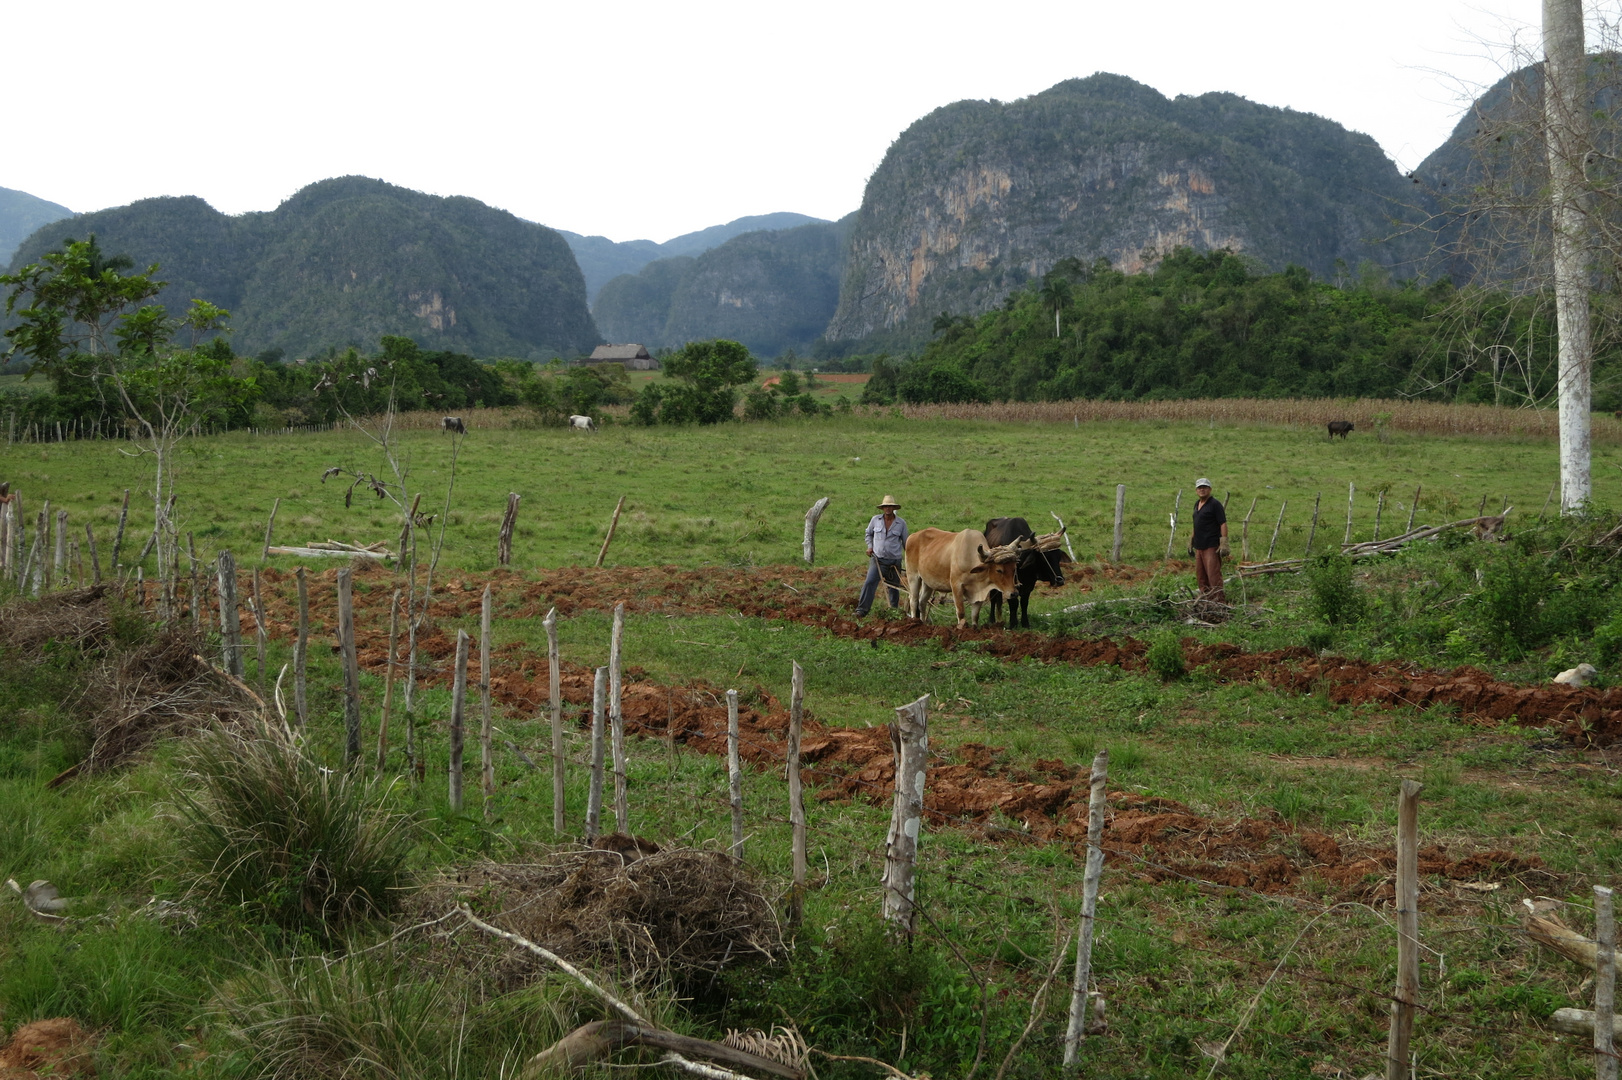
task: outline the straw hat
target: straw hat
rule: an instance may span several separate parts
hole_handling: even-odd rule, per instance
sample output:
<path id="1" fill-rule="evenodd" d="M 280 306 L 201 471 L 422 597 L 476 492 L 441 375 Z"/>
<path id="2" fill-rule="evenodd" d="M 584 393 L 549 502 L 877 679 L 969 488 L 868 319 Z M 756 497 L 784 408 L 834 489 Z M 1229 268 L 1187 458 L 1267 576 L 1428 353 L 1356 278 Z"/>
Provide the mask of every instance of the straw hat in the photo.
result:
<path id="1" fill-rule="evenodd" d="M 878 508 L 882 510 L 888 508 L 901 509 L 901 504 L 895 500 L 893 496 L 886 494 L 878 505 Z"/>

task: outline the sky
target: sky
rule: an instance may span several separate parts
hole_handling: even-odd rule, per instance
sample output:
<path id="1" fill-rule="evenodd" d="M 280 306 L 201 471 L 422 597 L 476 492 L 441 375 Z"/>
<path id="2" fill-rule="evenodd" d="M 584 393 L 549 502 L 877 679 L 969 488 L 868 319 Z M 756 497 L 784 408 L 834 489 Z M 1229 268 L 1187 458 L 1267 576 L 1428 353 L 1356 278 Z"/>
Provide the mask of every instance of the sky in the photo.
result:
<path id="1" fill-rule="evenodd" d="M 6 138 L 0 142 L 0 183 L 85 212 L 157 195 L 198 195 L 225 213 L 272 209 L 306 183 L 356 173 L 439 195 L 468 195 L 536 222 L 618 240 L 659 240 L 750 214 L 792 211 L 833 219 L 859 207 L 866 180 L 906 126 L 934 109 L 961 99 L 1013 100 L 1100 70 L 1128 76 L 1171 96 L 1220 91 L 1324 116 L 1373 137 L 1400 168 L 1410 169 L 1445 139 L 1473 95 L 1537 48 L 1540 0 L 1369 0 L 1347 3 L 1259 0 L 1075 0 L 1010 4 L 826 0 L 795 4 L 621 0 L 614 4 L 307 0 L 48 4 L 0 3 Z M 26 133 L 50 126 L 54 140 Z"/>

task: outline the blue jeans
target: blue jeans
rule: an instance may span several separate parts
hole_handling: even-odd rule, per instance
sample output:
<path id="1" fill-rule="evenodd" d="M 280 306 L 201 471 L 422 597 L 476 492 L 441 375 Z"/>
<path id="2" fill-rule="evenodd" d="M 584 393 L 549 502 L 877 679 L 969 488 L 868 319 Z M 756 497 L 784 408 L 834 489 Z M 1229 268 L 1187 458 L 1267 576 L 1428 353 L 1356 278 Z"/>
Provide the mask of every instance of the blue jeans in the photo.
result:
<path id="1" fill-rule="evenodd" d="M 900 565 L 900 560 L 880 560 L 875 558 L 870 560 L 869 570 L 856 607 L 857 616 L 862 617 L 868 614 L 874 602 L 881 577 L 881 568 L 887 588 L 889 606 L 893 609 L 898 607 L 900 598 L 899 589 L 900 576 L 897 569 Z"/>

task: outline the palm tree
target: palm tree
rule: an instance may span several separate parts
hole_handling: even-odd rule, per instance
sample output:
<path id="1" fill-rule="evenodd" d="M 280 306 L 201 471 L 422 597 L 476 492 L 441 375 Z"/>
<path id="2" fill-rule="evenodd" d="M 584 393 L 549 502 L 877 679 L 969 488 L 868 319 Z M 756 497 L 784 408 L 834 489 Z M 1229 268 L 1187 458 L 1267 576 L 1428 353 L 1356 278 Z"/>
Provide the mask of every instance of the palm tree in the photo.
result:
<path id="1" fill-rule="evenodd" d="M 1063 307 L 1071 302 L 1073 295 L 1073 286 L 1068 277 L 1055 272 L 1051 272 L 1044 277 L 1042 286 L 1039 292 L 1039 298 L 1043 303 L 1052 307 L 1055 321 L 1055 338 L 1060 337 L 1060 315 Z"/>

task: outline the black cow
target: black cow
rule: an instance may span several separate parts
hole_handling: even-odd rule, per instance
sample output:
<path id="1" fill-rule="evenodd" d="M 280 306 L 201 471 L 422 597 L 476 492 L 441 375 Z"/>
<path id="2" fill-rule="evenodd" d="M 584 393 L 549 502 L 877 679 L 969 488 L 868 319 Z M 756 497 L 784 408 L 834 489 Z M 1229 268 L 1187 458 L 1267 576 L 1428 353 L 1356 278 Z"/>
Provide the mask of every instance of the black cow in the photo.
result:
<path id="1" fill-rule="evenodd" d="M 1338 434 L 1344 440 L 1351 431 L 1354 430 L 1354 423 L 1347 421 L 1334 421 L 1327 424 L 1328 435 L 1331 440 Z"/>
<path id="2" fill-rule="evenodd" d="M 1008 630 L 1016 629 L 1016 619 L 1020 627 L 1029 628 L 1028 599 L 1037 582 L 1046 582 L 1056 587 L 1064 585 L 1063 565 L 1071 560 L 1063 550 L 1045 551 L 1028 550 L 1021 555 L 1017 569 L 1016 593 L 1007 597 L 1009 614 Z M 984 532 L 989 546 L 1010 544 L 1020 539 L 1035 539 L 1034 531 L 1023 517 L 1005 517 L 988 520 Z M 1000 611 L 1003 595 L 999 589 L 990 593 L 990 621 L 994 624 L 1000 622 Z"/>

